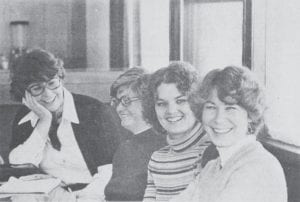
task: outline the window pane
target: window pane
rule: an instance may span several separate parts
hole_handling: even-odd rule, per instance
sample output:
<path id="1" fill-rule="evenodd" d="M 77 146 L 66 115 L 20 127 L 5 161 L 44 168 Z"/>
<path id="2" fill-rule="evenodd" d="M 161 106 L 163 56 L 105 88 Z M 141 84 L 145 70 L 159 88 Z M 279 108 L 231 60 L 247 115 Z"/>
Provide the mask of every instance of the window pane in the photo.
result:
<path id="1" fill-rule="evenodd" d="M 140 14 L 141 16 L 141 60 L 142 66 L 146 68 L 151 71 L 163 66 L 167 65 L 169 61 L 169 0 L 140 0 L 141 10 Z"/>
<path id="2" fill-rule="evenodd" d="M 243 1 L 223 2 L 213 2 L 213 3 L 197 1 L 186 1 L 185 7 L 184 34 L 184 59 L 190 62 L 200 70 L 201 75 L 205 75 L 209 70 L 230 65 L 242 65 L 242 52 L 243 44 L 242 46 L 243 10 Z"/>

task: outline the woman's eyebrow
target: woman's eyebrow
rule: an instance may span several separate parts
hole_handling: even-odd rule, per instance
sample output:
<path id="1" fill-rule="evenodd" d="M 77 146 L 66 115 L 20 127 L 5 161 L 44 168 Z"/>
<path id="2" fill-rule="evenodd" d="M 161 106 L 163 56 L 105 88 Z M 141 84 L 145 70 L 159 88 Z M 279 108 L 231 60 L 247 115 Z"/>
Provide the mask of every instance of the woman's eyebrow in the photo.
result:
<path id="1" fill-rule="evenodd" d="M 166 101 L 162 98 L 159 98 L 159 96 L 156 101 Z"/>
<path id="2" fill-rule="evenodd" d="M 204 103 L 206 104 L 211 104 L 215 105 L 215 103 L 209 100 Z"/>
<path id="3" fill-rule="evenodd" d="M 186 95 L 180 95 L 176 97 L 174 98 L 176 99 L 180 99 L 178 98 L 186 97 Z"/>
<path id="4" fill-rule="evenodd" d="M 174 98 L 175 100 L 178 99 L 183 98 L 181 97 L 186 97 L 186 95 L 180 95 Z M 165 99 L 158 97 L 157 96 L 157 101 L 160 100 L 161 101 L 165 101 Z"/>
<path id="5" fill-rule="evenodd" d="M 225 103 L 226 106 L 233 106 L 238 104 L 232 103 Z"/>

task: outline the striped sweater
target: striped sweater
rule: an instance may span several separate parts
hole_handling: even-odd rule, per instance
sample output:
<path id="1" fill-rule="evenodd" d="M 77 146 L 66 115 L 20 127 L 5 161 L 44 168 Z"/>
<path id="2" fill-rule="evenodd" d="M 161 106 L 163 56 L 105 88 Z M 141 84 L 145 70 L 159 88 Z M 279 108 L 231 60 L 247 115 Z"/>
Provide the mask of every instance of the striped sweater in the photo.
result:
<path id="1" fill-rule="evenodd" d="M 168 146 L 164 147 L 161 149 L 153 153 L 149 162 L 148 169 L 148 177 L 147 186 L 144 197 L 144 202 L 153 201 L 169 201 L 172 197 L 177 195 L 186 188 L 191 181 L 195 178 L 195 174 L 199 168 L 199 162 L 201 159 L 204 151 L 209 144 L 208 136 L 206 134 L 203 130 L 201 124 L 197 124 L 190 134 L 180 139 L 173 140 L 167 137 Z"/>

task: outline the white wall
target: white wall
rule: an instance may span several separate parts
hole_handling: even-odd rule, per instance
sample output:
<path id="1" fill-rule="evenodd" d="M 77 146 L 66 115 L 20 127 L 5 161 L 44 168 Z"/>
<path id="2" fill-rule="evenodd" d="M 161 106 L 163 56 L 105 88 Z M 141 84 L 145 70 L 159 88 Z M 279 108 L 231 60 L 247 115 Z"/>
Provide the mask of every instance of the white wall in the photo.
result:
<path id="1" fill-rule="evenodd" d="M 300 129 L 300 96 L 299 92 L 300 82 L 300 1 L 296 0 L 289 0 L 285 1 L 281 0 L 268 0 L 266 6 L 266 85 L 269 101 L 269 111 L 268 122 L 273 132 L 274 136 L 292 143 L 300 145 L 300 137 L 299 133 Z"/>

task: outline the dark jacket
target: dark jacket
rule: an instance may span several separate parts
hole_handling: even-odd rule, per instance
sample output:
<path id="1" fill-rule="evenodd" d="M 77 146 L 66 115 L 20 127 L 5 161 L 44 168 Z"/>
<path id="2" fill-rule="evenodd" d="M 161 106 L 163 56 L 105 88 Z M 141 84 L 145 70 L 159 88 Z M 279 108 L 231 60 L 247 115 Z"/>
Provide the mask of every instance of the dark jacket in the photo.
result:
<path id="1" fill-rule="evenodd" d="M 79 120 L 79 124 L 72 123 L 73 131 L 84 159 L 91 174 L 94 175 L 97 171 L 97 167 L 103 165 L 112 163 L 112 159 L 115 151 L 119 143 L 120 134 L 126 132 L 124 128 L 121 127 L 119 119 L 115 111 L 108 106 L 93 98 L 84 95 L 72 94 L 74 99 L 74 103 Z M 30 111 L 27 107 L 23 106 L 16 115 L 12 129 L 12 138 L 10 146 L 10 150 L 11 150 L 26 141 L 28 137 L 33 133 L 33 129 L 29 121 L 18 126 L 19 121 Z"/>
<path id="2" fill-rule="evenodd" d="M 113 172 L 112 176 L 105 189 L 105 199 L 109 201 L 142 201 L 144 194 L 147 182 L 147 173 L 148 163 L 150 159 L 153 152 L 160 149 L 166 145 L 166 136 L 155 133 L 153 129 L 149 129 L 139 134 L 133 136 L 129 139 L 121 143 L 113 158 Z"/>

